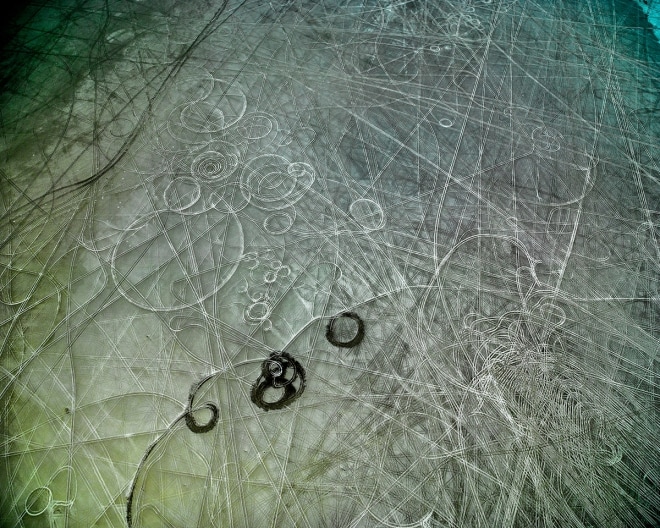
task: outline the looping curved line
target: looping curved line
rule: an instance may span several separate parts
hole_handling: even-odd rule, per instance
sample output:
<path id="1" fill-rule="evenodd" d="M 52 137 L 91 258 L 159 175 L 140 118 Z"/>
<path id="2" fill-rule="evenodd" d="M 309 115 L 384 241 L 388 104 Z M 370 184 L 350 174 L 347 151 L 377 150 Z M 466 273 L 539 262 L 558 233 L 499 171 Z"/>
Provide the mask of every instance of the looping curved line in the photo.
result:
<path id="1" fill-rule="evenodd" d="M 251 389 L 251 401 L 256 405 L 265 411 L 282 409 L 290 404 L 301 396 L 305 388 L 305 371 L 301 364 L 289 354 L 285 352 L 274 352 L 266 359 L 262 363 L 260 376 L 257 379 Z M 269 388 L 279 389 L 283 389 L 283 393 L 278 400 L 271 402 L 264 400 L 264 394 Z M 275 375 L 271 369 L 274 363 L 278 366 L 278 370 Z M 293 373 L 290 378 L 287 378 L 287 371 L 292 367 Z M 294 383 L 297 380 L 301 381 L 296 389 Z"/>
<path id="2" fill-rule="evenodd" d="M 195 411 L 205 407 L 211 411 L 212 415 L 209 421 L 205 424 L 200 425 L 195 419 L 193 413 L 193 409 L 188 409 L 185 415 L 185 421 L 186 425 L 191 432 L 198 434 L 209 432 L 215 427 L 219 419 L 219 409 L 215 404 L 207 402 Z"/>

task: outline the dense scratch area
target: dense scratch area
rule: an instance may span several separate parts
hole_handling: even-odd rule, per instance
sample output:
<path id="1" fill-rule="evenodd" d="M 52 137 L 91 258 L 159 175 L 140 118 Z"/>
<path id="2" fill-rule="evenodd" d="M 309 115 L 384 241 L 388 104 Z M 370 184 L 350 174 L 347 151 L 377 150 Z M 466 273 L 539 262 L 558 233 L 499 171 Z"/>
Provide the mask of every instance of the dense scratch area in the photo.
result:
<path id="1" fill-rule="evenodd" d="M 0 523 L 4 527 L 276 527 L 647 528 L 660 524 L 658 357 L 660 346 L 660 46 L 640 6 L 628 0 L 188 0 L 62 0 L 28 3 L 0 39 L 0 406 Z"/>

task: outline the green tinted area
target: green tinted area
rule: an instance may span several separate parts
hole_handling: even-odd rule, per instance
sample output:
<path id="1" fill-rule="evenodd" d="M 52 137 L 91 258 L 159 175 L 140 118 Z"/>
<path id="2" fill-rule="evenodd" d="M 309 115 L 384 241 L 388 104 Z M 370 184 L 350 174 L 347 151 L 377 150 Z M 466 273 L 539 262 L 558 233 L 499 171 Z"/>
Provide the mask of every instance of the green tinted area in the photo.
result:
<path id="1" fill-rule="evenodd" d="M 648 528 L 659 524 L 658 361 L 660 334 L 660 46 L 644 12 L 635 2 L 620 0 L 374 0 L 272 1 L 81 0 L 32 3 L 6 20 L 0 67 L 0 527 L 71 527 L 522 528 L 535 527 Z"/>

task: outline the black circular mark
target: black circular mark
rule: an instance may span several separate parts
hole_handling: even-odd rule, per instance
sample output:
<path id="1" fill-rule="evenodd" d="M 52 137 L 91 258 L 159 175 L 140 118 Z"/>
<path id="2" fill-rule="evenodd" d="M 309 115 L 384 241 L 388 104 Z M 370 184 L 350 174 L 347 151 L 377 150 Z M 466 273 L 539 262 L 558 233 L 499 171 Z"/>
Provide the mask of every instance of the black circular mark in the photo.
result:
<path id="1" fill-rule="evenodd" d="M 345 348 L 351 348 L 360 344 L 364 337 L 364 322 L 355 312 L 345 312 L 331 319 L 326 328 L 326 339 L 334 346 Z M 357 330 L 355 334 L 351 339 L 347 340 L 338 339 L 336 335 L 336 327 L 337 321 L 341 318 L 348 318 L 357 322 Z"/>
<path id="2" fill-rule="evenodd" d="M 286 352 L 275 352 L 262 362 L 260 375 L 255 382 L 251 390 L 251 401 L 265 411 L 281 409 L 287 406 L 301 396 L 305 388 L 305 371 L 301 364 Z M 268 388 L 281 392 L 280 397 L 274 401 L 263 399 Z"/>
<path id="3" fill-rule="evenodd" d="M 202 407 L 210 410 L 212 414 L 211 419 L 205 424 L 198 424 L 194 417 L 192 409 L 188 409 L 185 415 L 185 421 L 186 425 L 190 431 L 197 434 L 209 432 L 214 428 L 218 421 L 219 417 L 219 411 L 217 406 L 212 403 L 205 403 Z"/>

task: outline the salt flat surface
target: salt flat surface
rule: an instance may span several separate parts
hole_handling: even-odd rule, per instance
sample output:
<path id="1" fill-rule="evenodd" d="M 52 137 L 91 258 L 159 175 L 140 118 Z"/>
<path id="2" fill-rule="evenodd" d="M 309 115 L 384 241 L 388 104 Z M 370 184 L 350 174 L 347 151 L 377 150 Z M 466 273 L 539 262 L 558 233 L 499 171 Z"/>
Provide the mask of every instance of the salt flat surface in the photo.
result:
<path id="1" fill-rule="evenodd" d="M 0 79 L 0 241 L 0 517 L 4 526 L 19 527 L 532 527 L 651 527 L 659 523 L 658 356 L 660 338 L 660 132 L 659 45 L 642 10 L 626 0 L 314 1 L 93 1 L 32 4 L 15 20 Z"/>

